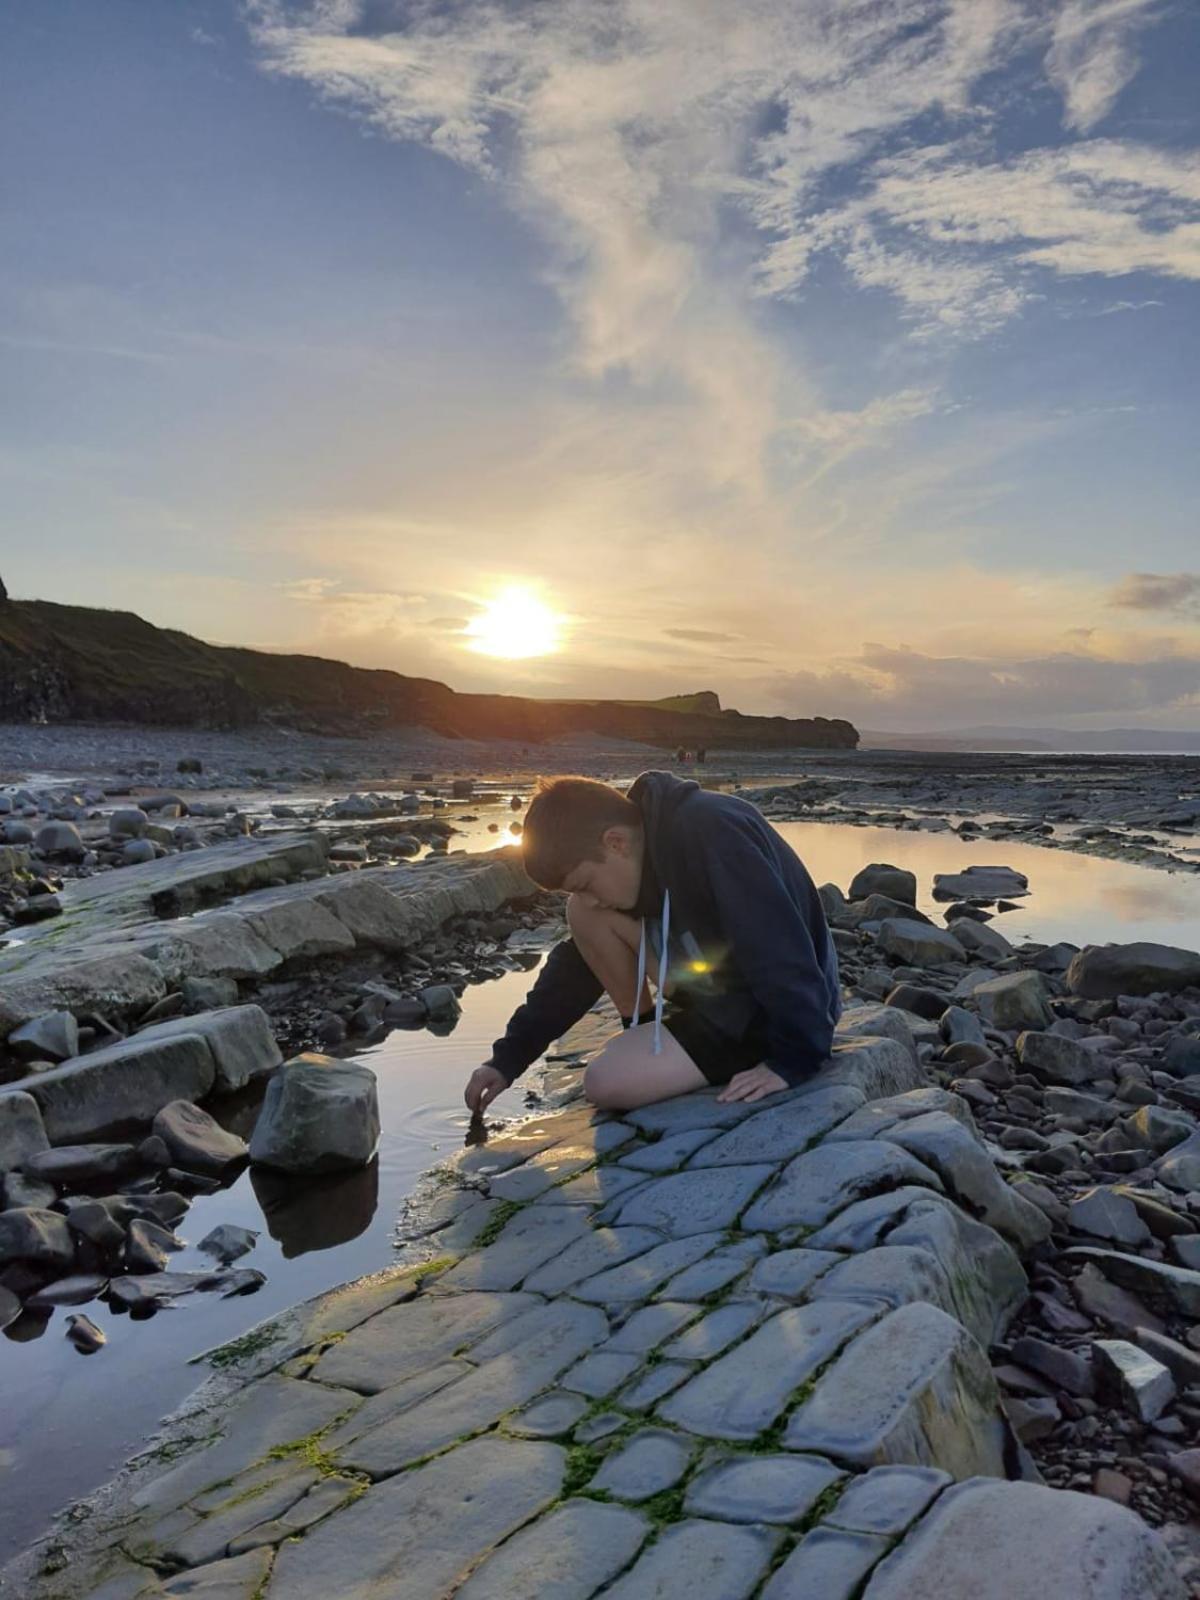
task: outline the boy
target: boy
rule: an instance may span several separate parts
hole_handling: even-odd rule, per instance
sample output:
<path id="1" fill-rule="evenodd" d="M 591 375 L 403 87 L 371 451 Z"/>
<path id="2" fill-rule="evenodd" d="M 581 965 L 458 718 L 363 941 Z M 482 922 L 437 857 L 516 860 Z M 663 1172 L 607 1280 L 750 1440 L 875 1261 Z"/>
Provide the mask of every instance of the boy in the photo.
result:
<path id="1" fill-rule="evenodd" d="M 626 1026 L 588 1064 L 583 1088 L 597 1107 L 623 1111 L 715 1084 L 721 1101 L 752 1101 L 805 1080 L 828 1056 L 841 1006 L 836 954 L 816 889 L 800 859 L 751 804 L 658 770 L 641 775 L 626 794 L 585 777 L 542 780 L 528 811 L 522 841 L 525 869 L 541 887 L 566 890 L 569 938 L 557 946 L 487 1062 L 473 1073 L 464 1096 L 473 1113 L 481 1112 L 607 991 Z M 655 974 L 657 995 L 651 999 L 647 968 Z"/>

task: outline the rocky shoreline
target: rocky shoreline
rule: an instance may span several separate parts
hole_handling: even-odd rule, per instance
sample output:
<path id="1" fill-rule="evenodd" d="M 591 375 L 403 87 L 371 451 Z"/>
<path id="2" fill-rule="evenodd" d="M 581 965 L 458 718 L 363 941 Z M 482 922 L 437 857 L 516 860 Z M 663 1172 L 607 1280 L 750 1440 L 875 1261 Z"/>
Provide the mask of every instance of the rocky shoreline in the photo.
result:
<path id="1" fill-rule="evenodd" d="M 902 868 L 875 862 L 843 888 L 823 886 L 850 1005 L 840 1038 L 872 1038 L 855 1104 L 820 1134 L 837 1198 L 819 1221 L 747 1229 L 743 1207 L 731 1218 L 738 1232 L 764 1241 L 733 1261 L 823 1250 L 808 1234 L 831 1229 L 829 1249 L 889 1271 L 860 1292 L 881 1306 L 940 1305 L 985 1346 L 1011 1445 L 984 1470 L 1126 1506 L 1164 1534 L 1181 1584 L 1200 1579 L 1200 1192 L 1200 956 L 1160 946 L 1013 945 L 991 921 L 991 910 L 1019 902 L 1029 885 L 1001 868 L 949 876 L 934 889 L 944 906 L 939 924 L 916 909 L 916 881 Z M 138 1279 L 169 1278 L 170 1230 L 186 1208 L 187 1184 L 212 1180 L 246 1151 L 205 1151 L 214 1129 L 171 1106 L 204 1100 L 219 1072 L 245 1083 L 305 1049 L 346 1050 L 395 1026 L 449 1026 L 463 986 L 532 964 L 561 927 L 558 901 L 537 894 L 506 855 L 405 857 L 403 795 L 363 800 L 321 832 L 287 833 L 303 816 L 228 832 L 229 815 L 199 819 L 214 837 L 117 868 L 77 861 L 62 877 L 63 912 L 0 954 L 0 1012 L 9 1041 L 9 1102 L 31 1100 L 51 1139 L 9 1166 L 0 1231 L 15 1237 L 33 1210 L 52 1234 L 69 1234 L 71 1260 L 37 1261 L 8 1246 L 0 1293 L 25 1301 L 72 1277 L 109 1280 L 119 1296 L 156 1293 Z M 524 1210 L 541 1198 L 545 1161 L 515 1134 L 521 1162 L 506 1161 L 504 1136 L 463 1159 L 410 1212 L 402 1229 L 409 1261 L 459 1256 L 480 1239 L 522 1237 Z M 972 1222 L 987 1224 L 1023 1256 L 1029 1281 L 995 1307 L 988 1323 L 901 1240 L 921 1179 L 908 1163 L 920 1164 Z M 641 1144 L 623 1152 L 595 1145 L 606 1119 L 568 1120 L 545 1148 L 562 1147 L 550 1183 L 587 1193 L 586 1173 L 629 1167 L 644 1183 L 706 1167 L 701 1148 L 740 1121 L 695 1096 L 630 1121 Z M 108 1125 L 92 1103 L 54 1088 L 72 1065 L 157 1045 L 156 1033 L 203 1040 L 212 1076 L 150 1108 L 137 1138 L 103 1144 Z M 773 1288 L 732 1273 L 698 1298 L 705 1315 L 752 1331 L 780 1309 Z M 808 779 L 755 794 L 768 816 L 810 815 Z M 619 1407 L 611 1442 L 574 1435 L 597 1472 L 645 1413 Z M 593 1196 L 588 1228 L 672 1230 L 628 1218 L 609 1194 Z M 211 1290 L 252 1292 L 254 1271 L 214 1253 Z M 171 1594 L 175 1552 L 136 1567 L 128 1581 Z M 74 1212 L 97 1204 L 122 1238 L 96 1241 L 70 1226 Z M 264 1371 L 251 1340 L 220 1367 L 225 1388 Z M 844 1146 L 878 1137 L 896 1154 L 866 1158 L 861 1179 Z M 80 830 L 112 841 L 111 795 Z M 959 1463 L 922 1447 L 913 1460 L 961 1475 Z M 445 814 L 420 817 L 428 840 L 449 841 Z M 683 1431 L 663 1397 L 654 1428 Z M 577 1499 L 609 1505 L 612 1495 L 582 1486 Z M 655 1537 L 688 1521 L 681 1501 Z M 557 1074 L 559 1092 L 573 1092 L 573 1074 Z M 70 1168 L 89 1158 L 112 1171 Z M 783 1186 L 787 1164 L 763 1181 Z"/>

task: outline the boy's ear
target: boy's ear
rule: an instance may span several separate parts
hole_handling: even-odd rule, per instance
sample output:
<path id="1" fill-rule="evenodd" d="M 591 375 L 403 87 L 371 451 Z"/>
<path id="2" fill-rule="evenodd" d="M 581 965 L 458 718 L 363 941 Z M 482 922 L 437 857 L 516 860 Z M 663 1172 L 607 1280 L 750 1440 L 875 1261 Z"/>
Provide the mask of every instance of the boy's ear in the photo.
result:
<path id="1" fill-rule="evenodd" d="M 600 843 L 604 848 L 621 857 L 625 857 L 630 853 L 631 845 L 630 830 L 624 826 L 613 824 L 601 836 Z"/>

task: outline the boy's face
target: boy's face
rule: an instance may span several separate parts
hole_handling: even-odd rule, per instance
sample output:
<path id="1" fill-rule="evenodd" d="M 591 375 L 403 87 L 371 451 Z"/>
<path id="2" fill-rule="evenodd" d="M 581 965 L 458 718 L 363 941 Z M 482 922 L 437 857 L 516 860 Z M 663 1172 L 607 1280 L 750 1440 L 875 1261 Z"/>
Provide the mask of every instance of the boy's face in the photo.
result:
<path id="1" fill-rule="evenodd" d="M 569 893 L 578 895 L 587 903 L 597 908 L 631 912 L 636 904 L 641 886 L 643 841 L 641 830 L 623 826 L 615 826 L 605 831 L 601 839 L 603 860 L 583 860 L 565 876 L 562 887 Z"/>

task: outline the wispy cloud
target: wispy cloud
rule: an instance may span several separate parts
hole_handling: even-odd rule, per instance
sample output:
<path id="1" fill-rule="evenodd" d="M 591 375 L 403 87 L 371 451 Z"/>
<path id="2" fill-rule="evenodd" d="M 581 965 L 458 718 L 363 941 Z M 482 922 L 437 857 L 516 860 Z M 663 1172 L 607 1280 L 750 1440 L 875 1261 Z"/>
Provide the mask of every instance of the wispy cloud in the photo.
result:
<path id="1" fill-rule="evenodd" d="M 1109 604 L 1118 608 L 1136 611 L 1177 613 L 1183 615 L 1200 616 L 1200 573 L 1179 572 L 1171 574 L 1137 573 L 1129 574 L 1111 592 Z"/>
<path id="2" fill-rule="evenodd" d="M 1121 91 L 1135 76 L 1139 63 L 1135 33 L 1164 10 L 1162 0 L 1064 0 L 1055 16 L 1051 45 L 1046 57 L 1047 74 L 1064 99 L 1064 125 L 1073 130 L 1086 133 L 1110 111 Z"/>
<path id="3" fill-rule="evenodd" d="M 688 642 L 705 643 L 723 643 L 736 642 L 736 635 L 696 628 L 677 627 L 664 629 L 665 634 L 673 638 Z"/>

